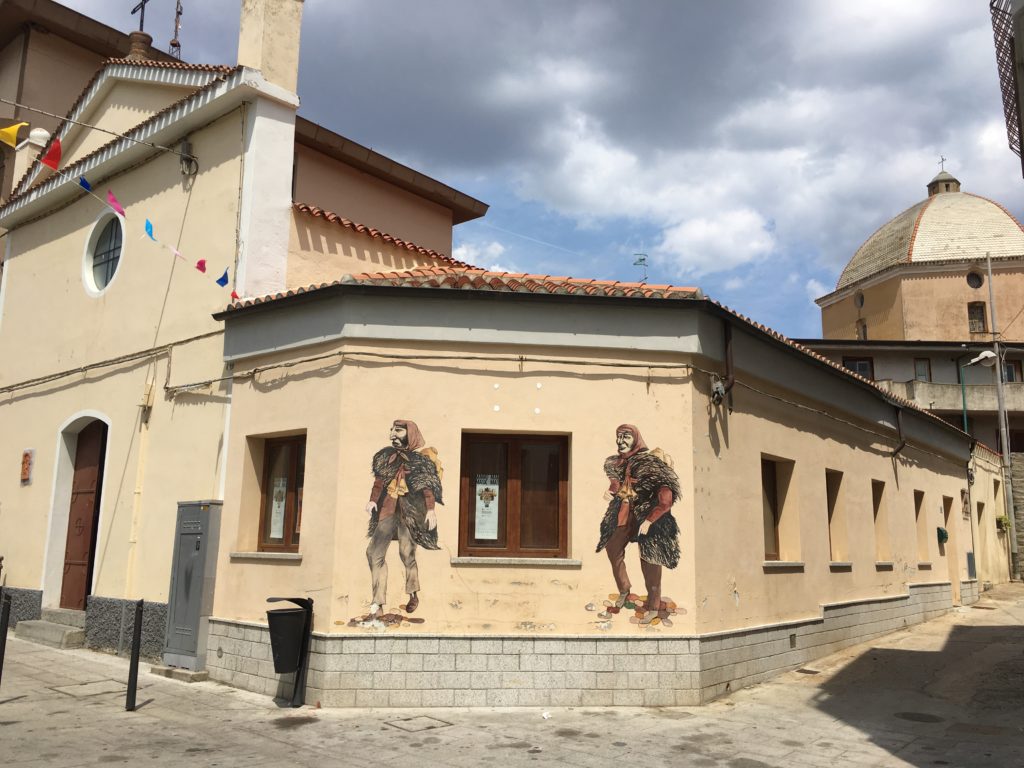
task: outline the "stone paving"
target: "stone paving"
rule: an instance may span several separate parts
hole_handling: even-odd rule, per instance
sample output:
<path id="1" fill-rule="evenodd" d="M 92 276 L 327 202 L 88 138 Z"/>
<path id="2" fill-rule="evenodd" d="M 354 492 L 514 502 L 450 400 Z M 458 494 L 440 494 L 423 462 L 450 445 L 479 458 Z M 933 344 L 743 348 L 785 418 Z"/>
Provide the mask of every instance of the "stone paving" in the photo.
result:
<path id="1" fill-rule="evenodd" d="M 127 660 L 83 650 L 55 650 L 10 637 L 0 693 L 0 764 L 6 768 L 45 766 L 147 765 L 254 766 L 378 766 L 385 762 L 414 763 L 416 767 L 502 765 L 616 766 L 620 763 L 731 768 L 877 766 L 1021 767 L 1024 763 L 1024 584 L 988 591 L 976 607 L 960 608 L 941 618 L 845 651 L 703 707 L 642 708 L 440 708 L 411 710 L 287 708 L 266 697 L 209 682 L 188 684 L 154 676 L 142 665 L 137 712 L 124 712 Z"/>

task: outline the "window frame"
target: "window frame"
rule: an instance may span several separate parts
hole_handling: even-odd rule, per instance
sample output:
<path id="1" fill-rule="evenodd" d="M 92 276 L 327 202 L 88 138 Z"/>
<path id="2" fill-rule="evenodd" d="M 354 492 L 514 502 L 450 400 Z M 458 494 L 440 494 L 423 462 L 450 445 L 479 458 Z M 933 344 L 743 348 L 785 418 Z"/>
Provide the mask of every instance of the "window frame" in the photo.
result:
<path id="1" fill-rule="evenodd" d="M 988 332 L 988 323 L 986 302 L 980 301 L 975 301 L 973 302 L 968 302 L 967 307 L 968 331 L 972 334 Z M 980 317 L 972 317 L 972 313 L 980 311 Z M 979 324 L 977 320 L 980 320 L 980 328 L 974 327 Z"/>
<path id="2" fill-rule="evenodd" d="M 1020 360 L 1011 360 L 1003 359 L 1003 379 L 1004 383 L 1021 383 L 1024 379 L 1022 375 L 1022 365 Z M 1009 371 L 1013 374 L 1007 375 Z"/>
<path id="3" fill-rule="evenodd" d="M 124 222 L 122 218 L 109 210 L 100 214 L 94 222 L 85 246 L 82 265 L 82 281 L 87 294 L 94 298 L 103 295 L 113 284 L 122 270 L 121 263 L 125 257 L 126 242 Z M 104 284 L 100 285 L 96 279 L 96 253 L 102 238 L 113 225 L 115 234 L 112 236 L 118 240 L 116 257 L 105 259 L 102 264 L 112 264 Z"/>
<path id="4" fill-rule="evenodd" d="M 926 383 L 930 383 L 932 380 L 931 362 L 930 358 L 924 358 L 914 357 L 914 380 Z M 925 370 L 923 379 L 919 373 L 918 366 L 923 362 Z"/>
<path id="5" fill-rule="evenodd" d="M 859 375 L 864 376 L 852 366 L 858 363 L 866 363 L 870 375 L 865 377 L 872 381 L 875 381 L 873 362 L 873 357 L 863 356 L 856 357 L 854 356 L 844 356 L 842 359 L 842 364 L 844 368 Z"/>
<path id="6" fill-rule="evenodd" d="M 281 437 L 267 438 L 263 439 L 262 467 L 260 489 L 260 510 L 257 537 L 257 551 L 262 552 L 297 553 L 300 545 L 306 444 L 306 434 L 299 434 Z M 288 488 L 285 501 L 284 535 L 281 542 L 269 538 L 267 534 L 268 496 L 270 489 L 273 466 L 274 447 L 293 446 L 288 471 Z M 299 472 L 300 456 L 302 468 Z"/>
<path id="7" fill-rule="evenodd" d="M 569 558 L 569 459 L 570 443 L 568 435 L 519 433 L 463 432 L 461 443 L 459 514 L 459 557 L 554 559 Z M 523 548 L 521 544 L 522 512 L 521 483 L 522 479 L 521 446 L 525 443 L 555 445 L 559 447 L 559 475 L 557 485 L 558 513 L 558 546 L 554 548 Z M 506 443 L 505 488 L 501 490 L 505 519 L 505 542 L 503 547 L 485 547 L 473 543 L 470 537 L 471 521 L 475 523 L 470 467 L 473 445 L 482 443 Z"/>

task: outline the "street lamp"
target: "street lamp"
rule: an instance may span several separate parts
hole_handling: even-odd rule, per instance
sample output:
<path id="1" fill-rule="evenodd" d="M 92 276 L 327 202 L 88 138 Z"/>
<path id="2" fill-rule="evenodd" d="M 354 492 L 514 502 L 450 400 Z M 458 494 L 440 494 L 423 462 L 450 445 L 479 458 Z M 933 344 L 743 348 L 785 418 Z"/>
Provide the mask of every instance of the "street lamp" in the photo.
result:
<path id="1" fill-rule="evenodd" d="M 995 357 L 994 353 L 989 350 L 984 350 L 979 354 L 968 362 L 962 365 L 958 363 L 965 355 L 957 359 L 962 399 L 962 417 L 963 431 L 968 434 L 968 424 L 964 369 L 979 363 L 986 367 L 992 367 L 992 361 Z"/>

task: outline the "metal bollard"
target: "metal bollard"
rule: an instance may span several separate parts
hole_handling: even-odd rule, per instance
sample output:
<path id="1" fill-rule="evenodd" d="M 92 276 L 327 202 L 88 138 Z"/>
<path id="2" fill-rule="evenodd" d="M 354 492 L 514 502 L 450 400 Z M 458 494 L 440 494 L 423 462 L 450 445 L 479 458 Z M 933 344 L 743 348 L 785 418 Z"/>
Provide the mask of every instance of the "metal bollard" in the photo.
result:
<path id="1" fill-rule="evenodd" d="M 11 596 L 4 593 L 0 607 L 0 683 L 2 680 L 4 661 L 8 631 L 11 606 Z"/>
<path id="2" fill-rule="evenodd" d="M 125 707 L 126 711 L 134 711 L 136 706 L 136 693 L 138 677 L 138 668 L 141 645 L 142 621 L 144 601 L 140 599 L 136 603 L 132 645 Z"/>

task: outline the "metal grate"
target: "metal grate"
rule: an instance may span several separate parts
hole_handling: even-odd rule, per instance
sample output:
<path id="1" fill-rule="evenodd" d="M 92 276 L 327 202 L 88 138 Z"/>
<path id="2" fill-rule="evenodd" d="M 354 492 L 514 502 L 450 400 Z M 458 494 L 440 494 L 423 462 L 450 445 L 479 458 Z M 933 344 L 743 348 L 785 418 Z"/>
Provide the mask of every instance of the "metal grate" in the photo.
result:
<path id="1" fill-rule="evenodd" d="M 996 58 L 1002 96 L 1004 115 L 1010 149 L 1020 157 L 1021 153 L 1021 128 L 1015 65 L 1015 45 L 1012 30 L 1012 13 L 1010 0 L 990 0 L 989 4 L 992 22 Z M 1024 174 L 1024 157 L 1022 157 L 1022 174 Z"/>

